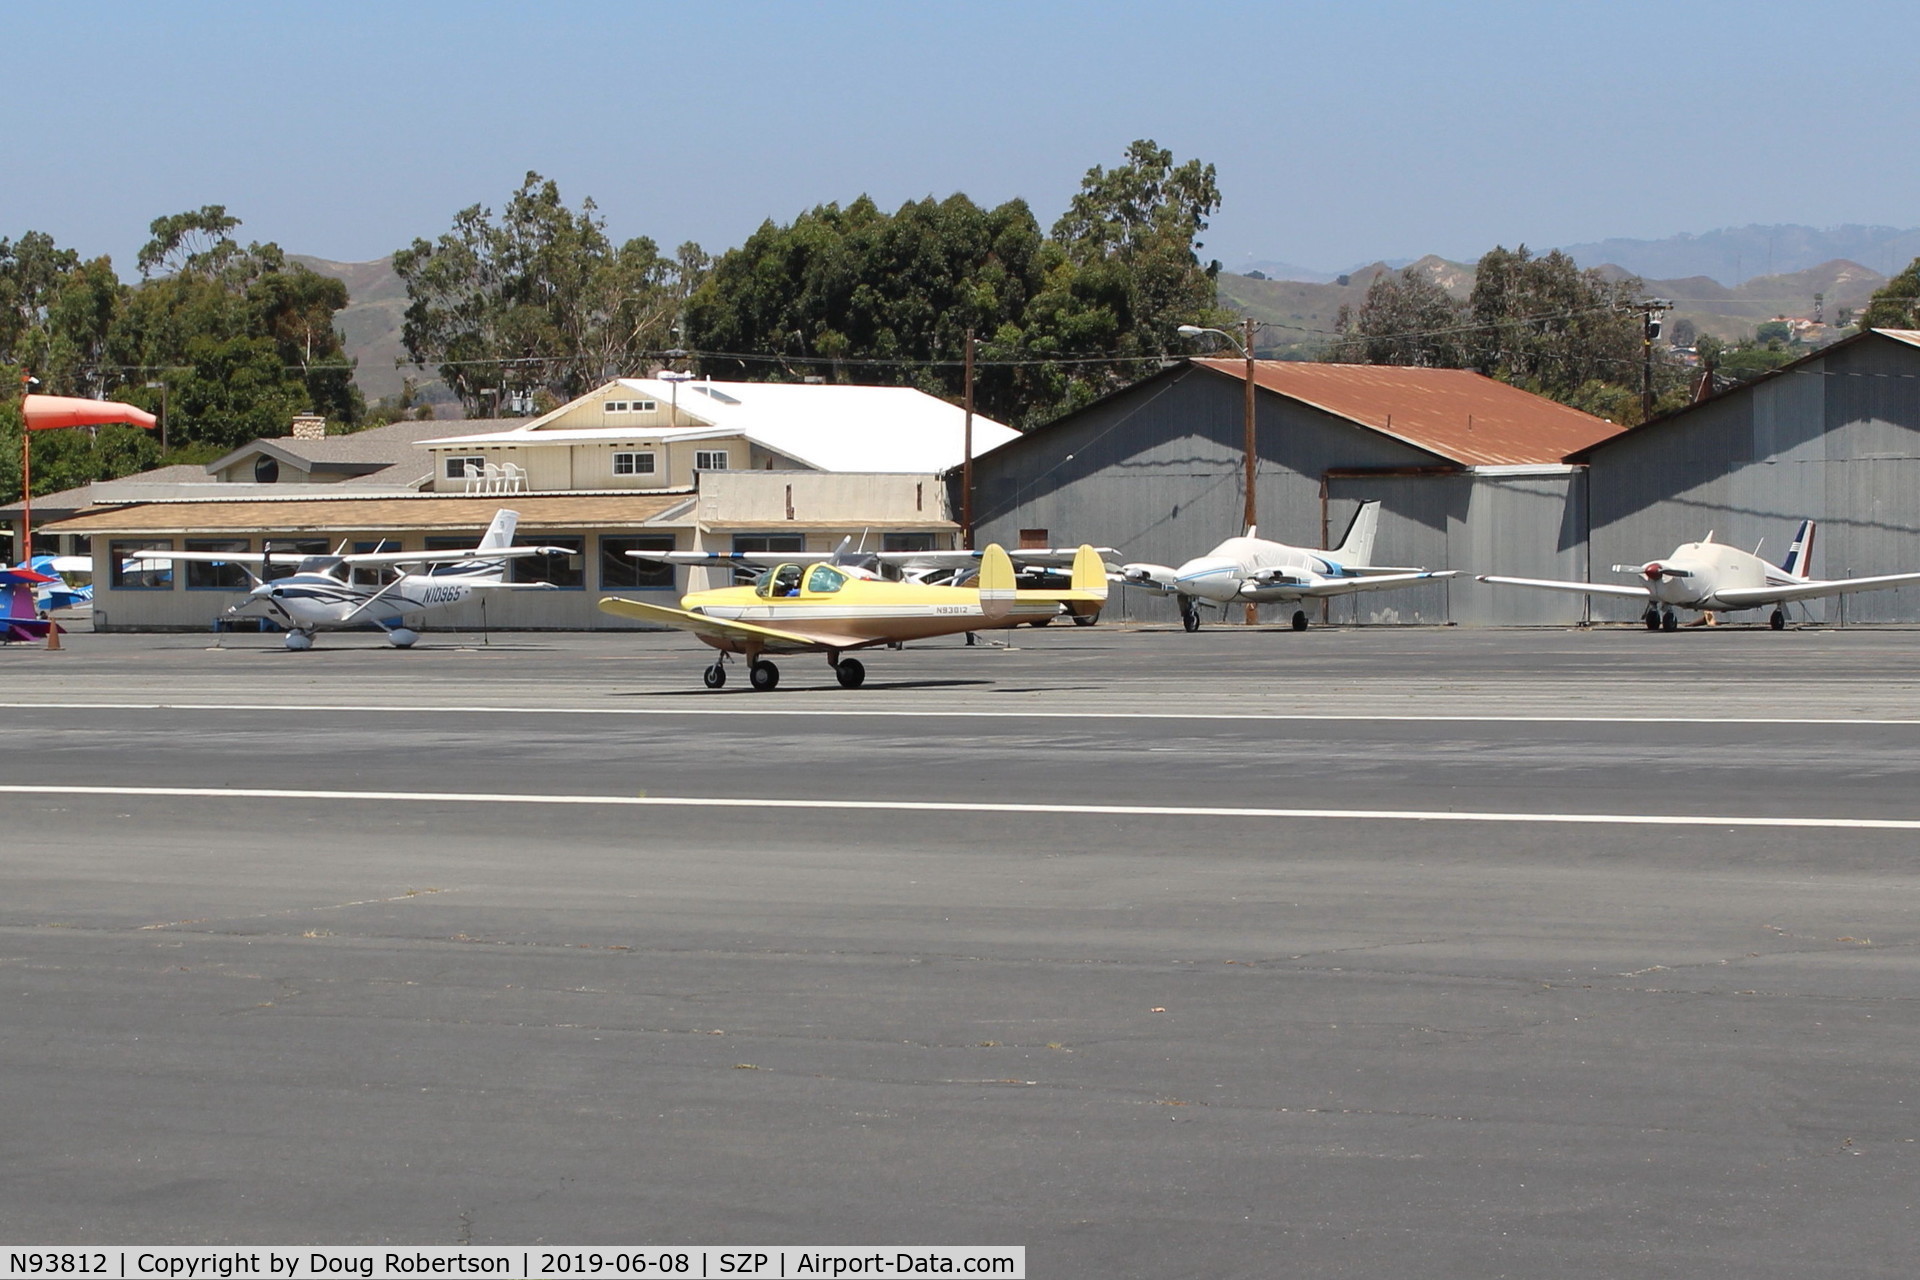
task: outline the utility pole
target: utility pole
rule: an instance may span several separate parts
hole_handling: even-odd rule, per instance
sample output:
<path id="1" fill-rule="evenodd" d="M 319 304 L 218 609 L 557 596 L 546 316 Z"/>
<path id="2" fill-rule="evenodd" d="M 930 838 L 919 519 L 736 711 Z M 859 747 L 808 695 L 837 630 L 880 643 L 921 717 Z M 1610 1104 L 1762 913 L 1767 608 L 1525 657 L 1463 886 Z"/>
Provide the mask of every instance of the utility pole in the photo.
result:
<path id="1" fill-rule="evenodd" d="M 972 448 L 974 404 L 974 332 L 970 329 L 966 332 L 964 347 L 964 407 L 962 524 L 963 550 L 974 549 L 973 484 L 973 453 Z"/>
<path id="2" fill-rule="evenodd" d="M 1640 313 L 1643 323 L 1643 357 L 1642 422 L 1652 419 L 1654 412 L 1654 388 L 1653 384 L 1654 344 L 1661 334 L 1661 317 L 1674 306 L 1671 300 L 1653 298 L 1634 303 L 1621 304 L 1625 310 Z"/>
<path id="3" fill-rule="evenodd" d="M 1257 468 L 1256 397 L 1255 391 L 1256 363 L 1254 354 L 1255 320 L 1250 316 L 1244 318 L 1243 352 L 1246 364 L 1244 413 L 1245 497 L 1244 527 L 1250 533 L 1257 524 L 1256 482 Z M 1257 624 L 1257 605 L 1249 602 L 1245 608 L 1245 623 L 1250 626 Z"/>

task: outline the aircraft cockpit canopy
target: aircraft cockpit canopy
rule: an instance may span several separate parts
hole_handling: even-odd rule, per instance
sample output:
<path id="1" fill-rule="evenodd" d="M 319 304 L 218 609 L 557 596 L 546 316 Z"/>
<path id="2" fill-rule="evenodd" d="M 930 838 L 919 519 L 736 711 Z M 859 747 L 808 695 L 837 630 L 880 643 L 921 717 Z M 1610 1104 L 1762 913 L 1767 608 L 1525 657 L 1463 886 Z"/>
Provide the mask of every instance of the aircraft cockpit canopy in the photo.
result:
<path id="1" fill-rule="evenodd" d="M 806 588 L 809 593 L 830 593 L 839 591 L 848 580 L 848 575 L 835 567 L 822 563 L 813 566 L 808 574 Z"/>
<path id="2" fill-rule="evenodd" d="M 799 595 L 802 576 L 801 566 L 797 564 L 782 564 L 760 574 L 755 580 L 755 593 L 764 598 L 773 598 Z"/>
<path id="3" fill-rule="evenodd" d="M 321 574 L 343 581 L 347 581 L 348 567 L 340 557 L 331 555 L 304 556 L 298 563 L 296 572 L 306 574 Z"/>

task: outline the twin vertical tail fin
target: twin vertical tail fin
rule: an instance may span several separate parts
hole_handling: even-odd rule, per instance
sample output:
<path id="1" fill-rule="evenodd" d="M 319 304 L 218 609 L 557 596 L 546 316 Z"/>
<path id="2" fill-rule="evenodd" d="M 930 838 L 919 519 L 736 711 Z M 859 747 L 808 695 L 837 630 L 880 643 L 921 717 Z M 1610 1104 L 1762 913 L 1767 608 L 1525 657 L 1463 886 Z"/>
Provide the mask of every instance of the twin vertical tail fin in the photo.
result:
<path id="1" fill-rule="evenodd" d="M 987 619 L 997 620 L 1007 617 L 1012 611 L 1017 595 L 1017 581 L 1011 559 L 999 544 L 990 544 L 983 551 L 978 579 L 978 594 L 981 611 Z"/>
<path id="2" fill-rule="evenodd" d="M 1344 567 L 1366 567 L 1371 565 L 1374 544 L 1379 522 L 1381 500 L 1369 500 L 1361 503 L 1340 546 L 1328 550 L 1329 556 Z"/>
<path id="3" fill-rule="evenodd" d="M 1811 562 L 1815 538 L 1816 524 L 1812 519 L 1802 521 L 1786 557 L 1781 566 L 1784 573 L 1797 578 L 1808 579 L 1812 577 Z"/>

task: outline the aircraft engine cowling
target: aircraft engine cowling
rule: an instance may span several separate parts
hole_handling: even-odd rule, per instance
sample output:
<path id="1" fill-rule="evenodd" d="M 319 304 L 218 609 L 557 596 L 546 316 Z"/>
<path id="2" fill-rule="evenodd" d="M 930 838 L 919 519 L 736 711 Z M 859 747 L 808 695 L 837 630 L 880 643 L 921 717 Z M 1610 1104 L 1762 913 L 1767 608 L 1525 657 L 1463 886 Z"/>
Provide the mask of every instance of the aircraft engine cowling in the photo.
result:
<path id="1" fill-rule="evenodd" d="M 1128 563 L 1121 567 L 1121 577 L 1125 584 L 1164 591 L 1172 591 L 1178 578 L 1178 572 L 1171 567 L 1149 563 Z"/>

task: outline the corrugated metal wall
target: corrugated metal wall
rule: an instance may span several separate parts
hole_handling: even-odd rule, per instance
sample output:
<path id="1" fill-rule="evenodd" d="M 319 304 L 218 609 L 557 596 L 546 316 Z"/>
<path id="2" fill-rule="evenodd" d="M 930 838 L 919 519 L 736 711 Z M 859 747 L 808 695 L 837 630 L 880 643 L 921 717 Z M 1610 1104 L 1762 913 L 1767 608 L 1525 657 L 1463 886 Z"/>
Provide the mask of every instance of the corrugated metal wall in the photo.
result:
<path id="1" fill-rule="evenodd" d="M 1760 552 L 1775 563 L 1782 559 L 1801 518 L 1819 521 L 1812 573 L 1822 577 L 1857 577 L 1920 570 L 1920 349 L 1872 336 L 1755 386 L 1733 392 L 1643 434 L 1631 433 L 1593 453 L 1591 559 L 1600 580 L 1626 580 L 1609 572 L 1611 565 L 1643 563 L 1712 532 L 1717 541 Z M 1789 606 L 1791 617 L 1833 621 L 1879 622 L 1920 620 L 1920 590 L 1906 588 Z M 1595 599 L 1595 618 L 1631 620 L 1640 610 L 1634 601 Z"/>

